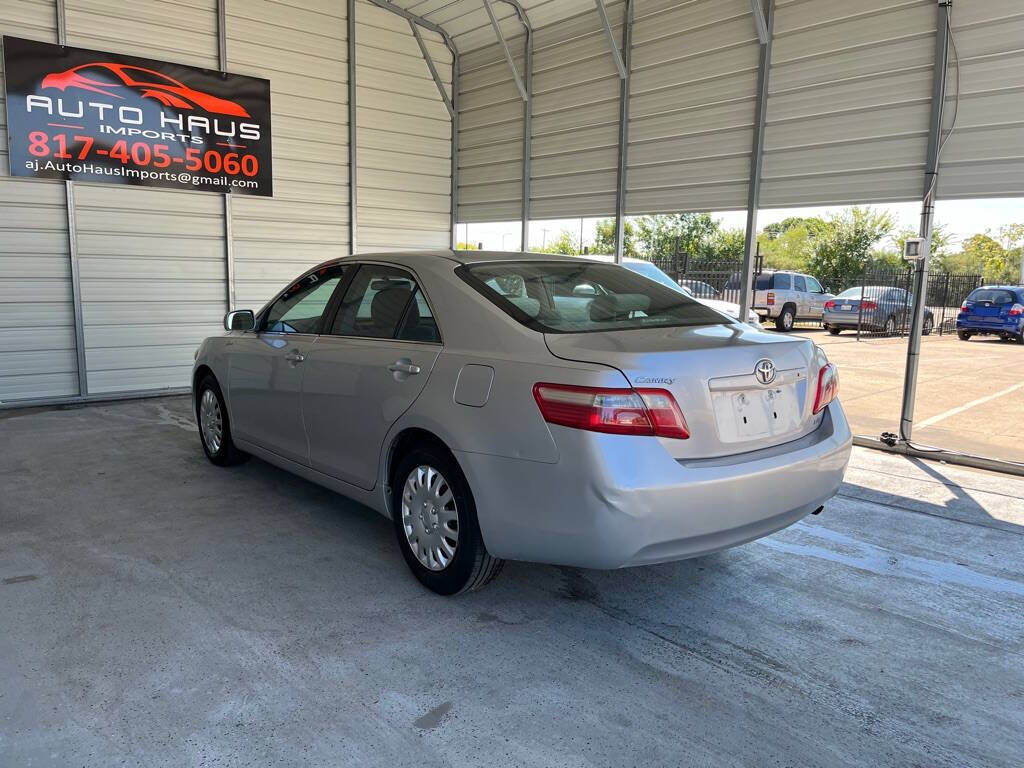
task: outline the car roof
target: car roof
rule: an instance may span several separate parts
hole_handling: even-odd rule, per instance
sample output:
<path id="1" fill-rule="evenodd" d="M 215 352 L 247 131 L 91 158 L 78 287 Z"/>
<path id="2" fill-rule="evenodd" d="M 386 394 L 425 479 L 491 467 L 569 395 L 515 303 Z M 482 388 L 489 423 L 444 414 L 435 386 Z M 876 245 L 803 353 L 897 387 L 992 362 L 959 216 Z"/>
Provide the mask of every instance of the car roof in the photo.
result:
<path id="1" fill-rule="evenodd" d="M 350 262 L 381 260 L 414 266 L 416 262 L 425 259 L 447 260 L 459 264 L 468 264 L 510 261 L 565 261 L 569 262 L 588 261 L 596 264 L 609 263 L 599 255 L 572 255 L 526 252 L 459 250 L 415 250 L 388 252 L 360 253 L 331 259 L 315 266 L 310 271 L 314 271 L 323 267 Z M 645 262 L 638 259 L 627 259 L 628 262 Z"/>

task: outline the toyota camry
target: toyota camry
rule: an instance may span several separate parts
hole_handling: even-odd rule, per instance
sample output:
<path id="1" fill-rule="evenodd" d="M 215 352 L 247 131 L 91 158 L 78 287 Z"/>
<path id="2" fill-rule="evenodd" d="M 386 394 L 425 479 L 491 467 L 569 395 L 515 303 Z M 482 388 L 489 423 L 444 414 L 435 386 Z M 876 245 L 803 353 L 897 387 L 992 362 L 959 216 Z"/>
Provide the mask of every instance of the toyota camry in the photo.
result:
<path id="1" fill-rule="evenodd" d="M 214 464 L 231 465 L 253 455 L 372 507 L 391 520 L 402 556 L 421 583 L 442 595 L 475 589 L 489 582 L 507 559 L 606 569 L 664 562 L 699 556 L 763 537 L 819 510 L 840 486 L 851 450 L 851 434 L 838 398 L 838 375 L 821 350 L 808 339 L 764 333 L 616 264 L 550 255 L 446 251 L 355 256 L 332 260 L 301 275 L 258 312 L 239 310 L 225 316 L 226 335 L 207 338 L 197 351 L 193 377 L 195 410 L 203 449 Z"/>

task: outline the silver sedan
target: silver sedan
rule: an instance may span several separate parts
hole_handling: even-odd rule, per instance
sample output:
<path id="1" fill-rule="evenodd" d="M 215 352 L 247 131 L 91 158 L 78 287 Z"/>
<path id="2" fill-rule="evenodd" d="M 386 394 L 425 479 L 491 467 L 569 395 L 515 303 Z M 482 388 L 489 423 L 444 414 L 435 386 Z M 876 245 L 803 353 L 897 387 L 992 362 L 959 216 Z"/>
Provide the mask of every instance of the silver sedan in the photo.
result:
<path id="1" fill-rule="evenodd" d="M 852 436 L 837 397 L 838 377 L 822 351 L 809 340 L 768 334 L 729 319 L 681 293 L 610 263 L 547 255 L 444 251 L 348 257 L 327 262 L 301 275 L 258 312 L 238 310 L 225 316 L 226 335 L 206 339 L 197 352 L 192 385 L 203 450 L 216 465 L 236 464 L 251 454 L 370 506 L 392 520 L 403 557 L 424 586 L 444 595 L 478 588 L 493 578 L 506 558 L 591 568 L 619 568 L 695 557 L 763 537 L 815 512 L 838 491 L 849 458 Z"/>

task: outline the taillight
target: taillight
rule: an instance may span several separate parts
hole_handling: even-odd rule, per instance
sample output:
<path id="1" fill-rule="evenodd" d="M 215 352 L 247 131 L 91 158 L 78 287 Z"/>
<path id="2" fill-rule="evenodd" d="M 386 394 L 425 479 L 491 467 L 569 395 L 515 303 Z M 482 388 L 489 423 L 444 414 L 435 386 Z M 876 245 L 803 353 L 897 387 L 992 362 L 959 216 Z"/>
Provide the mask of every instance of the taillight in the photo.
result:
<path id="1" fill-rule="evenodd" d="M 965 313 L 969 310 L 968 303 L 965 299 L 960 308 L 960 313 Z"/>
<path id="2" fill-rule="evenodd" d="M 1009 311 L 1009 316 L 1021 316 L 1024 312 L 1024 305 L 1018 304 L 1014 304 Z"/>
<path id="3" fill-rule="evenodd" d="M 866 300 L 861 303 L 862 309 L 870 311 L 878 309 L 878 305 L 875 301 Z"/>
<path id="4" fill-rule="evenodd" d="M 684 417 L 672 394 L 664 389 L 597 388 L 545 383 L 536 383 L 533 389 L 533 394 L 544 418 L 549 423 L 585 430 L 617 434 L 658 436 L 686 440 L 690 434 Z"/>
<path id="5" fill-rule="evenodd" d="M 825 301 L 824 308 L 827 310 L 831 311 L 835 309 L 835 301 L 831 300 Z"/>
<path id="6" fill-rule="evenodd" d="M 775 301 L 775 294 L 772 292 L 767 292 L 766 303 L 769 307 L 770 306 L 774 305 Z"/>
<path id="7" fill-rule="evenodd" d="M 812 413 L 816 414 L 823 410 L 829 403 L 833 401 L 838 394 L 839 388 L 839 383 L 837 370 L 832 363 L 828 363 L 820 369 L 818 376 L 817 389 Z"/>

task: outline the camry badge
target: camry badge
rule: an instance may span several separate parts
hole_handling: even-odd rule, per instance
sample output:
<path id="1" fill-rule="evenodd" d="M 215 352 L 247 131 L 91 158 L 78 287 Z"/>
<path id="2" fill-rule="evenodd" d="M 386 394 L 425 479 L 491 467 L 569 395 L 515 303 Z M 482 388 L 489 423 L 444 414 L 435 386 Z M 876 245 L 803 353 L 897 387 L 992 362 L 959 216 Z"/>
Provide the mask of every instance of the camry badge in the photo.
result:
<path id="1" fill-rule="evenodd" d="M 761 384 L 766 385 L 770 384 L 775 379 L 777 372 L 774 363 L 768 359 L 761 359 L 755 364 L 754 373 L 757 379 Z"/>

